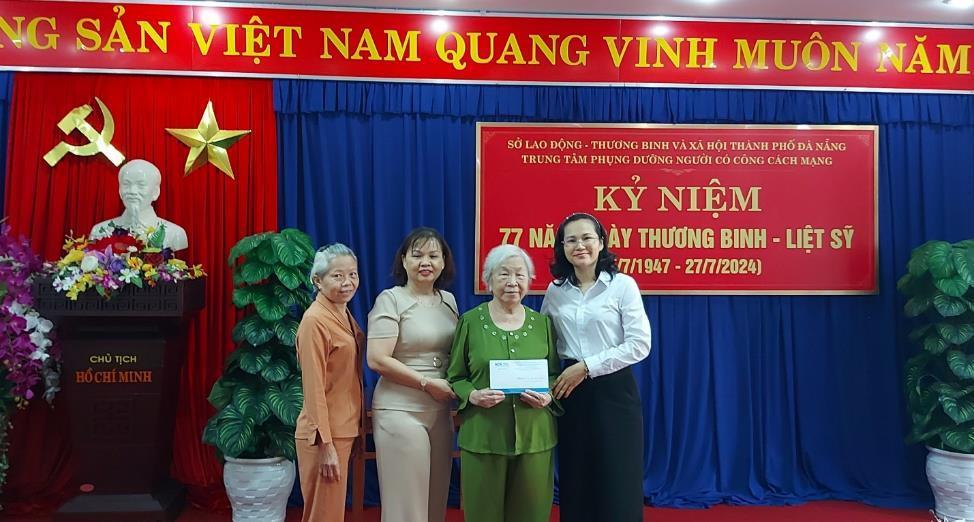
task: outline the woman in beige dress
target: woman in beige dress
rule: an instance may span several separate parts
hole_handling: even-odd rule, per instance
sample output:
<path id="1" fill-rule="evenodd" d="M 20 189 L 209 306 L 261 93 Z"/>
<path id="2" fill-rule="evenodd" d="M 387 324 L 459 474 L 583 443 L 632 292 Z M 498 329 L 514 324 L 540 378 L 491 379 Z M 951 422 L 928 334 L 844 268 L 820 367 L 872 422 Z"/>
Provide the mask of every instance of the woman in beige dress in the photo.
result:
<path id="1" fill-rule="evenodd" d="M 413 230 L 404 240 L 397 251 L 392 271 L 396 286 L 382 292 L 377 298 L 368 320 L 367 360 L 369 367 L 381 375 L 373 395 L 373 432 L 376 449 L 383 522 L 442 522 L 445 517 L 449 485 L 454 431 L 449 406 L 455 396 L 445 376 L 453 335 L 459 316 L 454 296 L 443 288 L 449 284 L 454 273 L 452 254 L 444 239 L 436 230 L 424 227 Z"/>

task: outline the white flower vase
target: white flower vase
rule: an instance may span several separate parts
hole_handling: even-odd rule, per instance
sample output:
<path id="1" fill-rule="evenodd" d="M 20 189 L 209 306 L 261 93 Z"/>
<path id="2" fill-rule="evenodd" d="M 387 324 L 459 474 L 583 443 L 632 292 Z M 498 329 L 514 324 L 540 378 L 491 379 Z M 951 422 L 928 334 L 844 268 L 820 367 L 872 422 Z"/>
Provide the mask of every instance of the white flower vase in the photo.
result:
<path id="1" fill-rule="evenodd" d="M 929 452 L 927 457 L 926 466 L 927 477 L 935 498 L 935 516 L 939 522 L 974 522 L 974 455 L 951 452 L 928 447 Z"/>
<path id="2" fill-rule="evenodd" d="M 295 466 L 293 462 L 283 458 L 251 459 L 227 458 L 224 467 L 224 483 L 232 508 L 234 522 L 281 522 L 285 520 L 287 503 L 295 478 Z"/>

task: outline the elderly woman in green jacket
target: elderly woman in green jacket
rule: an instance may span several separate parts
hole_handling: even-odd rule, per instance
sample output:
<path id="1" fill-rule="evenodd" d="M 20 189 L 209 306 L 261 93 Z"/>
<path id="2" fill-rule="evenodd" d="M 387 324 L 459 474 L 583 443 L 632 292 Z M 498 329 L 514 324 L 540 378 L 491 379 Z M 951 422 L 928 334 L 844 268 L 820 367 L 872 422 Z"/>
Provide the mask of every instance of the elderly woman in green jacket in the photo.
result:
<path id="1" fill-rule="evenodd" d="M 462 421 L 458 441 L 461 452 L 461 481 L 464 514 L 466 522 L 545 522 L 549 521 L 553 495 L 553 449 L 557 442 L 555 415 L 561 411 L 547 391 L 526 391 L 510 394 L 490 389 L 490 361 L 534 359 L 545 361 L 550 385 L 561 371 L 549 319 L 521 304 L 534 274 L 533 263 L 525 251 L 513 245 L 502 245 L 492 249 L 485 260 L 482 276 L 494 299 L 470 310 L 461 317 L 454 337 L 447 377 L 460 400 L 459 413 Z"/>

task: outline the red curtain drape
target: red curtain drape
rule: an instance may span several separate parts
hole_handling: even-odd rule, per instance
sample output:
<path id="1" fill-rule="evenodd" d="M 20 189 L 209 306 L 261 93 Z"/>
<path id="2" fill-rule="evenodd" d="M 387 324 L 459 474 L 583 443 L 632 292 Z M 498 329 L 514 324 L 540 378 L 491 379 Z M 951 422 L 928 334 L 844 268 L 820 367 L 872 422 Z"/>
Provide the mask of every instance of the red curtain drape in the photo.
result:
<path id="1" fill-rule="evenodd" d="M 52 169 L 42 159 L 45 153 L 62 140 L 81 145 L 87 141 L 77 132 L 65 138 L 56 123 L 74 107 L 87 103 L 96 110 L 88 118 L 96 130 L 102 130 L 102 117 L 93 98 L 99 97 L 113 114 L 116 130 L 112 144 L 130 160 L 140 158 L 153 162 L 163 172 L 162 189 L 155 206 L 158 215 L 185 227 L 191 247 L 180 256 L 192 263 L 202 263 L 207 271 L 207 306 L 190 327 L 186 360 L 182 375 L 174 439 L 173 476 L 190 487 L 191 501 L 211 509 L 225 504 L 220 468 L 211 448 L 201 444 L 201 431 L 212 410 L 206 400 L 211 385 L 220 374 L 225 357 L 233 348 L 230 332 L 238 316 L 231 302 L 232 282 L 226 260 L 230 247 L 243 236 L 277 228 L 277 145 L 271 81 L 265 80 L 109 75 L 17 73 L 10 109 L 10 126 L 5 209 L 15 233 L 24 233 L 44 259 L 57 259 L 66 233 L 87 233 L 95 222 L 120 215 L 122 208 L 117 192 L 117 169 L 104 156 L 80 157 L 68 155 Z M 70 450 L 67 440 L 67 422 L 60 404 L 71 397 L 58 396 L 52 409 L 40 400 L 14 418 L 9 455 L 11 468 L 4 498 L 8 513 L 53 508 L 70 493 Z M 249 129 L 253 132 L 228 149 L 235 181 L 209 164 L 184 177 L 183 168 L 189 149 L 166 132 L 165 128 L 196 128 L 208 100 L 212 100 L 218 123 L 222 129 Z"/>

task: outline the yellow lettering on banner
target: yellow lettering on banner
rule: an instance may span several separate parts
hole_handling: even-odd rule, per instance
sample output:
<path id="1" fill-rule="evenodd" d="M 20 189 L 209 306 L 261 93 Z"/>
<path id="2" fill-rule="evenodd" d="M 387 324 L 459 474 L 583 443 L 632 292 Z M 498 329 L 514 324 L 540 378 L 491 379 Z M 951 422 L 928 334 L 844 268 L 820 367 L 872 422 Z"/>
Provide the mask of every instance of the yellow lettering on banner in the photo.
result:
<path id="1" fill-rule="evenodd" d="M 937 74 L 971 74 L 971 70 L 968 67 L 968 53 L 971 49 L 971 46 L 966 44 L 958 46 L 956 53 L 949 45 L 941 44 L 936 47 L 940 52 L 940 65 L 937 69 Z M 947 66 L 946 70 L 943 65 Z"/>
<path id="2" fill-rule="evenodd" d="M 192 33 L 202 56 L 207 56 L 213 41 L 213 39 L 218 29 L 223 27 L 220 25 L 209 25 L 209 32 L 205 39 L 202 34 L 200 23 L 193 22 L 189 22 L 188 25 Z"/>
<path id="3" fill-rule="evenodd" d="M 161 35 L 148 21 L 137 21 L 140 28 L 140 46 L 137 52 L 144 53 L 150 52 L 146 44 L 148 36 L 155 45 L 157 49 L 164 53 L 168 53 L 168 27 L 172 24 L 169 22 L 158 22 L 161 29 Z"/>
<path id="4" fill-rule="evenodd" d="M 879 44 L 880 58 L 879 66 L 877 67 L 876 72 L 887 72 L 886 63 L 887 59 L 889 62 L 897 72 L 903 72 L 903 55 L 906 44 L 904 43 L 897 43 L 898 52 L 894 54 L 894 53 L 887 43 L 884 42 Z"/>
<path id="5" fill-rule="evenodd" d="M 338 53 L 345 59 L 349 59 L 349 36 L 352 30 L 351 28 L 341 28 L 340 30 L 343 35 L 342 39 L 330 27 L 321 28 L 324 40 L 323 51 L 319 58 L 326 59 L 334 58 L 330 52 L 330 46 L 334 46 Z"/>
<path id="6" fill-rule="evenodd" d="M 289 58 L 293 58 L 297 56 L 293 51 L 293 42 L 295 35 L 299 40 L 302 36 L 302 28 L 298 26 L 275 26 L 273 37 L 276 38 L 283 32 L 282 47 L 282 51 L 279 55 L 280 57 Z"/>
<path id="7" fill-rule="evenodd" d="M 121 18 L 125 15 L 125 6 L 117 5 L 112 8 L 117 18 L 113 25 L 108 37 L 105 41 L 105 45 L 100 49 L 105 52 L 114 52 L 116 49 L 115 44 L 119 45 L 120 52 L 135 52 Z"/>
<path id="8" fill-rule="evenodd" d="M 968 57 L 971 45 L 966 44 L 958 46 L 955 53 L 954 49 L 950 46 L 945 44 L 940 44 L 937 46 L 940 53 L 939 62 L 939 66 L 936 72 L 939 74 L 970 74 Z"/>
<path id="9" fill-rule="evenodd" d="M 585 50 L 578 50 L 574 51 L 574 60 L 570 57 L 572 41 L 578 41 L 583 49 L 587 46 L 587 37 L 584 35 L 568 35 L 562 42 L 560 48 L 560 56 L 563 62 L 570 66 L 585 66 L 587 62 L 587 57 L 590 51 Z"/>
<path id="10" fill-rule="evenodd" d="M 734 39 L 737 46 L 737 59 L 733 69 L 754 69 L 763 70 L 768 69 L 766 61 L 766 51 L 767 45 L 771 40 L 764 39 L 755 41 L 754 47 L 750 47 L 747 39 Z"/>
<path id="11" fill-rule="evenodd" d="M 511 33 L 508 37 L 507 41 L 496 63 L 501 64 L 508 64 L 507 58 L 513 57 L 513 63 L 520 65 L 526 64 L 515 34 Z"/>
<path id="12" fill-rule="evenodd" d="M 0 30 L 7 38 L 7 40 L 17 48 L 21 48 L 23 44 L 22 38 L 23 22 L 27 19 L 22 16 L 16 16 L 12 18 L 16 23 L 16 29 L 12 27 L 9 21 L 4 17 L 0 17 Z M 0 42 L 0 48 L 6 47 Z"/>
<path id="13" fill-rule="evenodd" d="M 363 31 L 355 51 L 350 58 L 353 60 L 363 60 L 362 52 L 366 52 L 369 56 L 366 58 L 371 61 L 376 61 L 383 60 L 376 46 L 370 30 L 366 27 Z"/>
<path id="14" fill-rule="evenodd" d="M 610 56 L 615 67 L 619 67 L 626 52 L 633 39 L 631 36 L 626 36 L 622 37 L 623 45 L 621 50 L 618 48 L 617 37 L 613 36 L 605 36 L 603 38 L 609 50 Z"/>
<path id="15" fill-rule="evenodd" d="M 530 64 L 539 64 L 538 55 L 539 50 L 551 65 L 555 65 L 557 59 L 556 54 L 557 42 L 560 37 L 559 35 L 548 35 L 551 41 L 551 45 L 550 48 L 541 35 L 530 34 L 532 46 L 531 60 L 527 62 Z"/>
<path id="16" fill-rule="evenodd" d="M 39 17 L 31 20 L 28 24 L 27 30 L 28 40 L 31 46 L 35 49 L 42 50 L 53 49 L 57 49 L 57 41 L 60 36 L 56 31 L 56 20 L 52 17 Z M 43 22 L 51 32 L 40 34 L 37 27 Z M 45 38 L 45 43 L 41 43 L 41 38 Z"/>
<path id="17" fill-rule="evenodd" d="M 408 31 L 403 39 L 396 30 L 384 30 L 387 37 L 387 51 L 386 55 L 383 59 L 387 61 L 399 61 L 416 62 L 421 60 L 417 57 L 418 40 L 418 36 L 422 33 L 417 30 Z"/>

